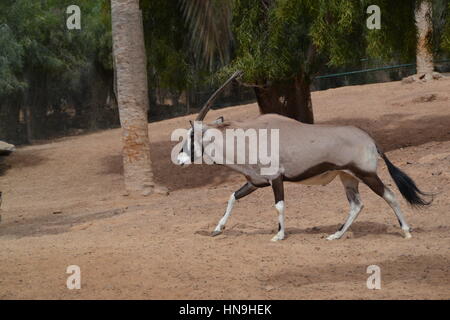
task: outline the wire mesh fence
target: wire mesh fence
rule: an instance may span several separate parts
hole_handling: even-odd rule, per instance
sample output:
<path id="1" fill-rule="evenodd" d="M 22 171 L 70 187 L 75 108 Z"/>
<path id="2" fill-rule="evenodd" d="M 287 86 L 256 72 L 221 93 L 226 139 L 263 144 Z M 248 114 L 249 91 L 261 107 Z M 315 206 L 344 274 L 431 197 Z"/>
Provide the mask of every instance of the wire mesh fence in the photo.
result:
<path id="1" fill-rule="evenodd" d="M 353 71 L 337 72 L 316 76 L 313 80 L 311 86 L 311 91 L 316 91 L 345 86 L 397 81 L 416 73 L 416 63 L 388 65 L 366 59 L 362 59 L 359 68 Z M 244 87 L 233 84 L 229 90 L 224 91 L 214 104 L 213 109 L 223 108 L 224 107 L 255 102 L 256 100 L 253 89 L 248 87 Z M 189 93 L 189 98 L 178 106 L 176 115 L 184 115 L 196 112 L 215 90 L 215 88 L 209 88 L 211 89 Z M 450 59 L 443 59 L 435 62 L 435 67 L 438 72 L 450 72 Z M 165 115 L 160 115 L 164 118 L 167 118 Z"/>

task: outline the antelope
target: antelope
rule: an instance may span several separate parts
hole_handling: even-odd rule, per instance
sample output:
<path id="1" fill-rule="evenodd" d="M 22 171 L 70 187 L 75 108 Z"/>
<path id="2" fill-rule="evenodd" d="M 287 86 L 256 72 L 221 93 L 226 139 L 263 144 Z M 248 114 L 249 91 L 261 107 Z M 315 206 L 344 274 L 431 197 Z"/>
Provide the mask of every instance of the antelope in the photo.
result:
<path id="1" fill-rule="evenodd" d="M 223 132 L 227 129 L 277 129 L 279 133 L 279 164 L 275 174 L 261 174 L 261 164 L 231 164 L 224 162 L 224 165 L 244 175 L 247 182 L 230 196 L 225 213 L 216 226 L 211 235 L 216 236 L 222 233 L 236 201 L 243 198 L 258 189 L 271 186 L 274 194 L 276 209 L 278 213 L 278 233 L 270 240 L 277 241 L 285 239 L 285 215 L 284 182 L 296 182 L 308 185 L 327 185 L 338 176 L 343 184 L 350 207 L 347 219 L 335 233 L 328 236 L 327 240 L 334 240 L 342 237 L 364 207 L 358 190 L 359 182 L 366 184 L 372 191 L 385 200 L 392 209 L 397 218 L 405 238 L 411 238 L 411 229 L 406 221 L 394 194 L 381 180 L 377 174 L 377 166 L 379 157 L 385 161 L 388 171 L 402 195 L 412 207 L 422 207 L 431 204 L 432 200 L 426 201 L 423 196 L 430 195 L 421 191 L 410 177 L 391 162 L 367 132 L 352 126 L 343 126 L 307 124 L 276 114 L 263 114 L 254 119 L 242 121 L 225 121 L 222 117 L 207 125 L 203 121 L 215 97 L 225 86 L 241 73 L 237 71 L 223 86 L 216 91 L 199 112 L 195 123 L 201 123 L 201 135 L 193 135 L 196 128 L 192 123 L 177 158 L 177 164 L 182 165 L 192 163 L 199 157 L 213 157 L 197 147 L 216 143 L 215 141 L 203 141 L 203 134 L 209 129 L 215 129 Z"/>

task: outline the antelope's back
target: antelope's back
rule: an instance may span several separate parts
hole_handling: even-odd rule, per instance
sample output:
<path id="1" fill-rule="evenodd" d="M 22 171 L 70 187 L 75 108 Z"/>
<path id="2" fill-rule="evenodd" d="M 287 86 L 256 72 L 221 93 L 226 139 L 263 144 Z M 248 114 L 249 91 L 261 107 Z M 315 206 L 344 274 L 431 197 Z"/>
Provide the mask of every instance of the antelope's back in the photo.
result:
<path id="1" fill-rule="evenodd" d="M 376 165 L 377 153 L 375 142 L 367 133 L 360 129 L 352 126 L 314 125 L 301 123 L 295 120 L 276 114 L 265 114 L 254 119 L 242 122 L 235 122 L 245 129 L 249 128 L 260 129 L 279 129 L 279 144 L 280 164 L 286 175 L 296 175 L 315 166 L 326 163 L 332 164 L 338 166 L 355 165 L 364 170 L 371 171 L 375 169 L 373 163 Z"/>

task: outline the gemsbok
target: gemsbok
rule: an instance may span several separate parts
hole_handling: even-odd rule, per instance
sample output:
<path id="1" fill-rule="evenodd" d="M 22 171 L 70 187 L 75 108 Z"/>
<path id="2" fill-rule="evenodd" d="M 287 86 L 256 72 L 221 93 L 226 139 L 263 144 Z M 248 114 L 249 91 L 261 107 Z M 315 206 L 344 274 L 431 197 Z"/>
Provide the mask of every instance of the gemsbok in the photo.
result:
<path id="1" fill-rule="evenodd" d="M 265 130 L 277 129 L 279 133 L 279 163 L 275 174 L 261 174 L 261 164 L 239 164 L 230 160 L 222 164 L 244 175 L 248 181 L 230 196 L 225 213 L 212 233 L 214 237 L 222 232 L 236 201 L 263 187 L 271 186 L 273 190 L 279 225 L 278 232 L 271 240 L 276 241 L 285 239 L 285 221 L 284 182 L 296 182 L 309 185 L 327 185 L 338 175 L 343 185 L 350 205 L 349 214 L 344 224 L 333 234 L 327 237 L 328 241 L 341 238 L 362 210 L 363 206 L 358 189 L 359 182 L 363 182 L 374 192 L 385 200 L 395 213 L 405 238 L 411 238 L 411 229 L 407 223 L 394 194 L 380 179 L 377 173 L 377 163 L 379 158 L 383 159 L 391 176 L 403 197 L 414 207 L 429 205 L 433 201 L 426 201 L 423 196 L 429 195 L 420 190 L 409 176 L 394 165 L 366 132 L 358 128 L 350 126 L 316 125 L 305 124 L 277 114 L 263 114 L 252 120 L 238 121 L 224 121 L 222 117 L 207 125 L 203 121 L 215 97 L 225 86 L 241 73 L 236 72 L 222 87 L 218 89 L 203 107 L 196 118 L 196 123 L 201 123 L 201 135 L 194 135 L 195 127 L 192 123 L 177 158 L 177 163 L 181 165 L 193 163 L 197 157 L 213 157 L 206 152 L 208 145 L 216 141 L 203 141 L 203 134 L 209 129 L 215 129 L 224 132 L 228 129 L 244 129 Z"/>

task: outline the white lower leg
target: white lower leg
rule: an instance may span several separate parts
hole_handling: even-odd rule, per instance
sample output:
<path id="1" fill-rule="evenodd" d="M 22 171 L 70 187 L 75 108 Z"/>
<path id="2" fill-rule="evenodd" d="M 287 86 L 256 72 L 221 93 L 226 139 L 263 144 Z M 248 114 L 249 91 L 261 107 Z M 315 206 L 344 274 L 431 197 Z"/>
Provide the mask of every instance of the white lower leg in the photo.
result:
<path id="1" fill-rule="evenodd" d="M 363 205 L 359 194 L 358 187 L 358 182 L 354 179 L 343 179 L 341 178 L 343 183 L 346 188 L 346 194 L 350 204 L 350 210 L 347 219 L 340 229 L 335 233 L 327 237 L 327 240 L 333 240 L 341 238 L 351 225 L 357 217 L 363 208 Z"/>
<path id="2" fill-rule="evenodd" d="M 230 197 L 230 199 L 229 199 L 226 211 L 223 217 L 222 217 L 214 230 L 213 234 L 217 234 L 221 232 L 223 229 L 231 213 L 235 202 L 236 200 L 234 192 Z"/>
<path id="3" fill-rule="evenodd" d="M 335 240 L 341 238 L 351 225 L 361 211 L 363 207 L 363 205 L 362 204 L 358 204 L 352 203 L 350 212 L 348 217 L 346 221 L 339 231 L 327 237 L 327 240 Z"/>
<path id="4" fill-rule="evenodd" d="M 390 190 L 386 188 L 383 197 L 393 210 L 398 220 L 404 234 L 404 237 L 408 239 L 412 237 L 410 232 L 411 230 L 405 219 L 398 203 L 394 195 Z"/>
<path id="5" fill-rule="evenodd" d="M 285 224 L 284 219 L 285 205 L 283 200 L 282 200 L 277 203 L 276 202 L 275 208 L 276 208 L 278 212 L 279 230 L 277 234 L 270 240 L 272 241 L 276 241 L 283 240 L 285 236 Z"/>

